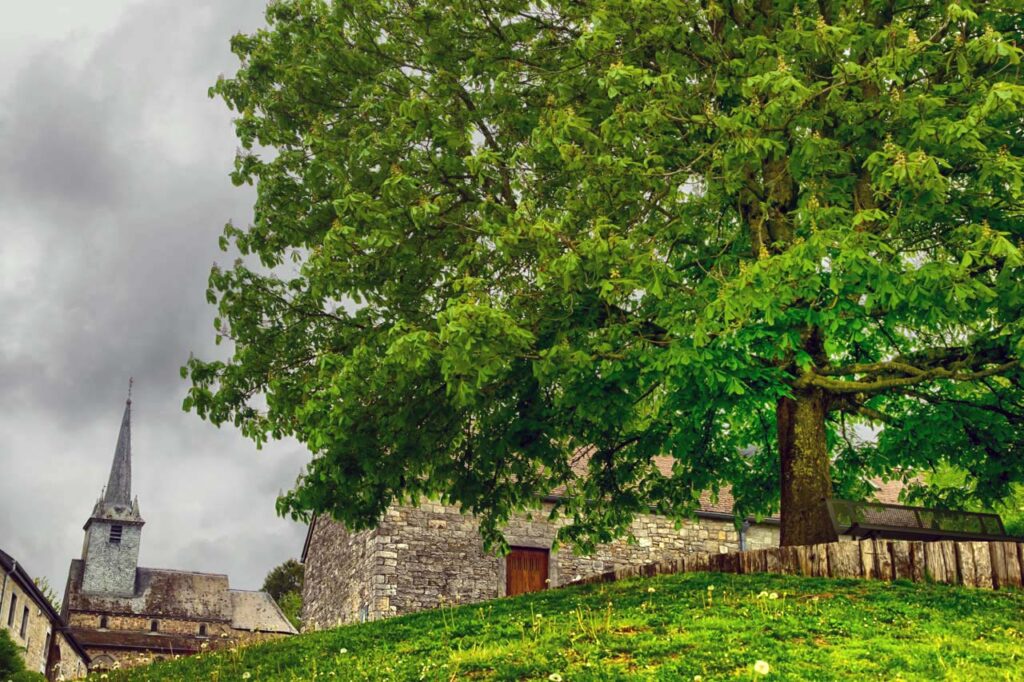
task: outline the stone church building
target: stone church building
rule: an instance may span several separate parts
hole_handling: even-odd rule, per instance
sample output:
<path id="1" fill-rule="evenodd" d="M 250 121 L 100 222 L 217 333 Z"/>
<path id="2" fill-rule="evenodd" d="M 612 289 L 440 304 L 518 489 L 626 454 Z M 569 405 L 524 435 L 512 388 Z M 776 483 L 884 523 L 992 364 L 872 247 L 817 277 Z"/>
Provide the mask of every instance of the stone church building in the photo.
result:
<path id="1" fill-rule="evenodd" d="M 131 399 L 127 401 L 108 482 L 84 526 L 85 535 L 81 558 L 72 560 L 64 595 L 62 614 L 74 636 L 91 658 L 90 670 L 126 667 L 174 656 L 195 654 L 204 649 L 228 646 L 244 641 L 290 635 L 296 632 L 272 598 L 265 592 L 230 589 L 227 575 L 138 567 L 138 560 L 143 524 L 137 498 L 131 499 Z"/>
<path id="2" fill-rule="evenodd" d="M 512 551 L 503 557 L 485 553 L 475 519 L 453 507 L 427 501 L 418 506 L 393 506 L 375 529 L 352 533 L 330 518 L 318 517 L 310 524 L 302 555 L 305 566 L 303 628 L 312 630 L 409 613 L 446 603 L 470 603 L 568 584 L 579 578 L 630 565 L 640 565 L 698 552 L 718 553 L 779 546 L 778 517 L 735 526 L 731 493 L 725 488 L 716 499 L 705 493 L 695 519 L 677 524 L 663 515 L 641 514 L 630 527 L 636 544 L 620 539 L 600 547 L 591 556 L 578 556 L 566 547 L 552 551 L 557 526 L 547 518 L 559 495 L 558 491 L 542 500 L 542 509 L 529 516 L 521 513 L 504 530 Z M 896 503 L 901 485 L 874 482 L 879 502 Z M 664 456 L 655 462 L 666 476 L 671 473 L 672 459 Z M 587 467 L 578 461 L 573 467 L 582 475 Z"/>

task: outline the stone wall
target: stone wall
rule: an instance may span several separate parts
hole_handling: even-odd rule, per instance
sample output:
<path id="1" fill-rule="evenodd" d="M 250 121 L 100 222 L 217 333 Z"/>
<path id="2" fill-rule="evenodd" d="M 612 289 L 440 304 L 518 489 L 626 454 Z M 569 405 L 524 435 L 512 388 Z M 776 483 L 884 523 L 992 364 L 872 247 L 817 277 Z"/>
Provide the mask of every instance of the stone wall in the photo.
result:
<path id="1" fill-rule="evenodd" d="M 469 603 L 505 596 L 505 559 L 484 552 L 476 520 L 454 508 L 429 501 L 417 507 L 397 506 L 389 510 L 376 530 L 350 534 L 341 525 L 322 518 L 314 525 L 307 554 L 303 618 L 306 629 L 319 629 L 364 619 L 376 619 L 435 607 L 443 603 Z M 739 550 L 739 535 L 731 520 L 703 517 L 678 524 L 662 516 L 642 515 L 630 527 L 634 542 L 621 539 L 600 547 L 592 556 L 578 556 L 565 546 L 551 553 L 547 576 L 551 586 L 563 585 L 583 577 L 623 567 L 648 564 L 698 552 L 721 553 Z M 504 531 L 511 546 L 551 549 L 558 526 L 547 519 L 552 505 L 546 502 L 541 510 L 515 517 Z M 778 545 L 778 527 L 768 525 L 753 526 L 746 532 L 746 547 L 756 549 Z"/>
<path id="2" fill-rule="evenodd" d="M 69 642 L 67 637 L 63 633 L 57 632 L 55 645 L 59 653 L 59 660 L 53 666 L 51 673 L 54 679 L 61 679 L 70 680 L 84 677 L 88 671 L 88 666 Z"/>
<path id="3" fill-rule="evenodd" d="M 4 627 L 16 645 L 22 648 L 23 659 L 28 670 L 45 674 L 48 655 L 48 644 L 51 636 L 56 632 L 56 643 L 61 653 L 61 660 L 65 663 L 66 677 L 71 680 L 76 671 L 85 672 L 85 663 L 67 642 L 62 634 L 58 631 L 62 624 L 52 621 L 48 613 L 20 583 L 12 573 L 7 579 L 0 606 L 0 627 Z M 21 627 L 26 605 L 28 609 L 28 617 L 23 637 Z M 11 617 L 11 600 L 16 600 L 12 620 Z"/>
<path id="4" fill-rule="evenodd" d="M 194 636 L 198 637 L 200 625 L 206 625 L 208 637 L 235 637 L 237 632 L 227 622 L 213 622 L 189 619 L 171 619 L 173 618 L 127 615 L 107 615 L 106 629 L 100 627 L 102 615 L 89 613 L 71 612 L 68 623 L 71 627 L 111 631 L 151 632 L 151 621 L 156 620 L 158 624 L 157 632 L 161 633 Z"/>
<path id="5" fill-rule="evenodd" d="M 85 547 L 83 553 L 84 568 L 82 580 L 82 591 L 86 593 L 130 596 L 134 592 L 136 580 L 136 571 L 141 539 L 141 524 L 115 520 L 113 521 L 90 519 L 87 525 Z M 112 526 L 121 526 L 120 542 L 116 543 L 109 541 Z"/>
<path id="6" fill-rule="evenodd" d="M 306 555 L 302 618 L 304 623 L 318 623 L 318 628 L 331 627 L 345 623 L 356 622 L 369 618 L 369 609 L 374 598 L 372 586 L 382 586 L 384 574 L 377 570 L 378 564 L 382 569 L 388 558 L 376 556 L 378 530 L 350 533 L 341 525 L 319 517 L 314 521 L 310 543 L 311 551 Z"/>

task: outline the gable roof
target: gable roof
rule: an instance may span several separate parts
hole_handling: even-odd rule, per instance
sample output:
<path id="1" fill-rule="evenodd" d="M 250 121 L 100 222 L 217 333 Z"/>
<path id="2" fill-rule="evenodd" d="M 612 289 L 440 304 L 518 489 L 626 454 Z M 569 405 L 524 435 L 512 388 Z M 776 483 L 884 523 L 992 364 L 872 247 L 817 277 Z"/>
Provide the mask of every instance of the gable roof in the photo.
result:
<path id="1" fill-rule="evenodd" d="M 231 590 L 230 595 L 232 606 L 232 627 L 236 629 L 263 632 L 297 634 L 297 630 L 293 627 L 276 602 L 266 591 L 255 591 Z"/>

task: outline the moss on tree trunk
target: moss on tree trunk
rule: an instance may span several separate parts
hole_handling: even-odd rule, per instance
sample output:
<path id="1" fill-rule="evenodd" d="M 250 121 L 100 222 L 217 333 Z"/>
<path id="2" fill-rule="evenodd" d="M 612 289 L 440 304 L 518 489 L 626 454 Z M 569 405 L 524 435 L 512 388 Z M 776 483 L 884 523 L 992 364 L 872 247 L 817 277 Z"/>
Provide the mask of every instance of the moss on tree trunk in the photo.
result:
<path id="1" fill-rule="evenodd" d="M 826 397 L 822 389 L 808 388 L 794 391 L 793 396 L 780 399 L 777 405 L 777 423 L 781 470 L 781 522 L 780 545 L 802 545 L 836 541 L 837 537 L 823 501 L 832 495 L 830 468 L 825 431 Z"/>

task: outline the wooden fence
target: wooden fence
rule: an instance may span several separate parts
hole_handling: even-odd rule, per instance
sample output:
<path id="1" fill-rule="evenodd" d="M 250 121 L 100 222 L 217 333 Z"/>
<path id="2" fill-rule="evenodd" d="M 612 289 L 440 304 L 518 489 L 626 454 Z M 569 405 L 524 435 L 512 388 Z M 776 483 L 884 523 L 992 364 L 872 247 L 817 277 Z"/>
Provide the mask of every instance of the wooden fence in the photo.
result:
<path id="1" fill-rule="evenodd" d="M 824 577 L 886 580 L 903 579 L 914 581 L 929 581 L 992 589 L 1022 587 L 1022 568 L 1024 564 L 1024 543 L 988 541 L 984 542 L 861 540 L 804 546 L 784 547 L 719 554 L 698 553 L 662 562 L 621 568 L 584 578 L 572 584 L 601 583 L 642 576 L 701 571 L 745 574 L 766 573 Z"/>

